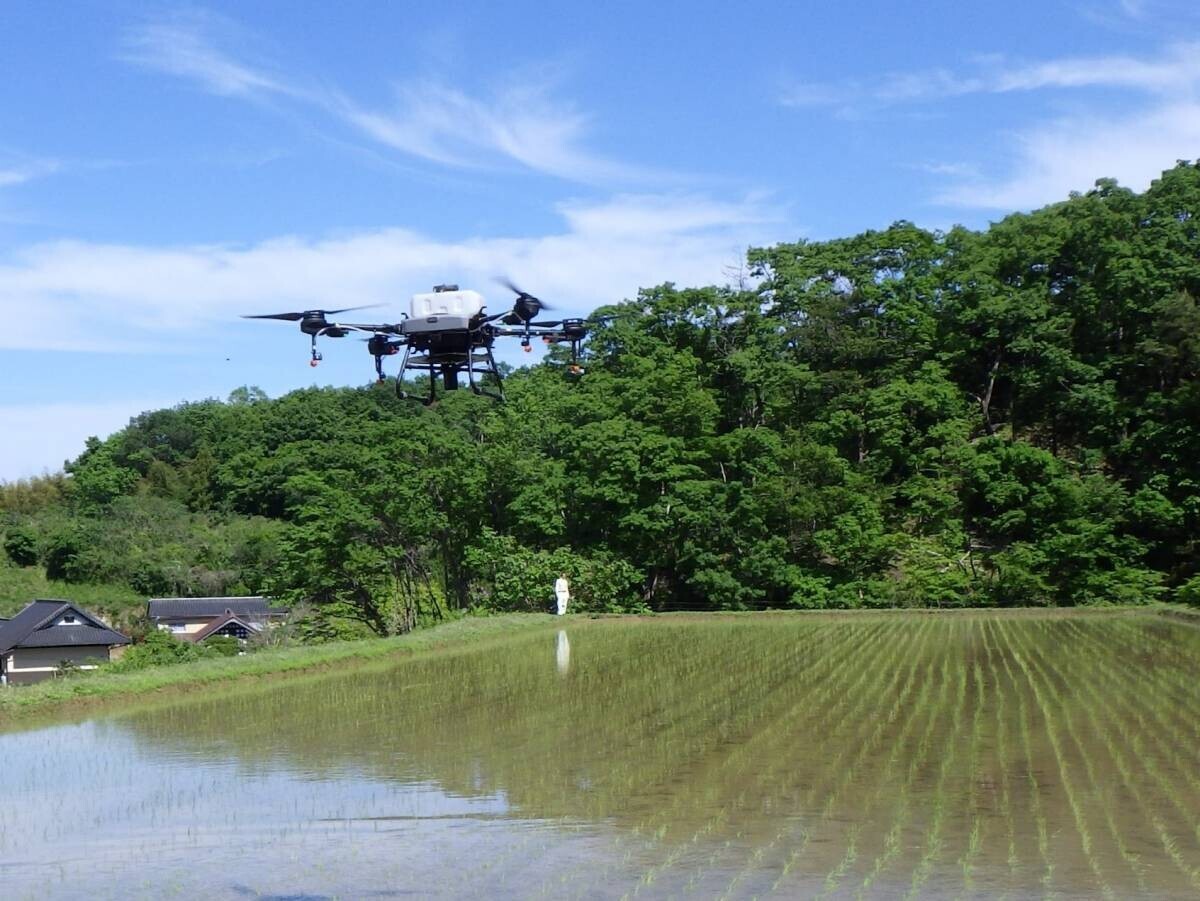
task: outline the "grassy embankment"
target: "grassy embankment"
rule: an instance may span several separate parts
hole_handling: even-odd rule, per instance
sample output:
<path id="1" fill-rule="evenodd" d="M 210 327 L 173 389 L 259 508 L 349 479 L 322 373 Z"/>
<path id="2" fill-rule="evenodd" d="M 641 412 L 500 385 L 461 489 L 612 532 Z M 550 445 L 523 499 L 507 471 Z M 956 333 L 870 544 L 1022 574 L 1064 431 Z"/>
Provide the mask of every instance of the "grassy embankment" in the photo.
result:
<path id="1" fill-rule="evenodd" d="M 0 688 L 0 724 L 18 718 L 69 708 L 93 707 L 105 701 L 139 699 L 180 690 L 322 669 L 334 665 L 343 666 L 481 643 L 552 627 L 559 619 L 551 614 L 510 614 L 491 617 L 469 617 L 401 636 L 264 650 L 240 657 L 210 659 L 174 666 L 156 667 L 133 673 L 95 672 L 25 687 Z"/>
<path id="2" fill-rule="evenodd" d="M 0 617 L 11 618 L 33 600 L 38 598 L 67 599 L 89 611 L 109 619 L 124 620 L 132 613 L 144 610 L 146 598 L 126 586 L 116 585 L 72 584 L 47 579 L 41 566 L 18 567 L 0 559 Z"/>

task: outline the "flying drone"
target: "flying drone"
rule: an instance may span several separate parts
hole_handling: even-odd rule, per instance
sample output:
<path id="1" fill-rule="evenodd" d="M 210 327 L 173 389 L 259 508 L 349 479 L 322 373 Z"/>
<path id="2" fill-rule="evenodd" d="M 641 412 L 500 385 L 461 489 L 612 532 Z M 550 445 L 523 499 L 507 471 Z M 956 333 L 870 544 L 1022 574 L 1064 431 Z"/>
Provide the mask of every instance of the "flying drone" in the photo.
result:
<path id="1" fill-rule="evenodd" d="M 493 343 L 500 337 L 519 337 L 522 348 L 528 352 L 535 337 L 548 344 L 566 343 L 572 354 L 567 370 L 575 375 L 583 372 L 578 362 L 579 348 L 594 320 L 572 318 L 550 321 L 536 321 L 536 317 L 550 306 L 506 280 L 500 282 L 517 296 L 511 310 L 488 316 L 483 295 L 451 284 L 436 285 L 432 292 L 413 294 L 409 313 L 398 323 L 365 324 L 330 321 L 327 317 L 371 307 L 361 307 L 243 316 L 252 319 L 272 319 L 299 323 L 302 332 L 311 337 L 311 366 L 317 366 L 323 358 L 316 345 L 319 337 L 342 338 L 353 333 L 371 333 L 365 341 L 379 380 L 386 381 L 382 359 L 404 352 L 396 383 L 397 394 L 402 398 L 411 397 L 404 389 L 404 376 L 409 370 L 429 376 L 429 395 L 421 401 L 428 406 L 435 402 L 438 377 L 446 391 L 458 389 L 460 375 L 464 373 L 473 393 L 503 400 L 503 382 L 493 354 Z M 483 386 L 483 378 L 490 375 L 495 388 Z"/>

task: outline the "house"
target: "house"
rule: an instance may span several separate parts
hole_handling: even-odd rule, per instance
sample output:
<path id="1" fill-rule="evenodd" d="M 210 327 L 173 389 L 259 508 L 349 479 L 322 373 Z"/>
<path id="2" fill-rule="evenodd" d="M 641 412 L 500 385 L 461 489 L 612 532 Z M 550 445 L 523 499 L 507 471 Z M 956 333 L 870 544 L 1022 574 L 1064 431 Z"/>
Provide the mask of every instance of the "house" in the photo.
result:
<path id="1" fill-rule="evenodd" d="M 178 639 L 191 642 L 201 642 L 212 635 L 229 635 L 242 641 L 267 627 L 282 622 L 288 614 L 288 610 L 270 607 L 268 600 L 262 597 L 225 597 L 221 598 L 155 598 L 148 601 L 147 616 L 159 629 L 171 632 Z"/>
<path id="2" fill-rule="evenodd" d="M 26 684 L 53 678 L 65 662 L 84 670 L 90 670 L 109 660 L 113 649 L 129 644 L 127 637 L 111 629 L 99 619 L 64 600 L 35 600 L 9 621 L 0 622 L 0 682 L 7 684 Z"/>

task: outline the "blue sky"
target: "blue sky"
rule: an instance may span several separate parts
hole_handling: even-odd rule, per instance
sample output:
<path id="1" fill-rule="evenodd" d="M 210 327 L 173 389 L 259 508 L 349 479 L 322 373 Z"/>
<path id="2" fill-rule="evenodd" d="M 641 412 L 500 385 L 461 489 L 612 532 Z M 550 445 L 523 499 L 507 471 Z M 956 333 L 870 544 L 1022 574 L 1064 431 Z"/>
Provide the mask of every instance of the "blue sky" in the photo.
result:
<path id="1" fill-rule="evenodd" d="M 296 3 L 179 5 L 91 0 L 57 4 L 6 0 L 0 82 L 0 481 L 56 470 L 93 434 L 107 435 L 139 411 L 258 385 L 273 396 L 308 384 L 362 384 L 371 378 L 371 358 L 352 342 L 326 342 L 323 366 L 310 370 L 303 336 L 282 324 L 242 321 L 239 314 L 380 303 L 379 318 L 394 321 L 411 293 L 448 280 L 482 290 L 497 309 L 507 301 L 491 279 L 503 273 L 570 314 L 632 296 L 640 285 L 728 282 L 747 245 L 842 236 L 905 218 L 930 228 L 981 227 L 1011 211 L 1034 208 L 1109 176 L 1140 190 L 1177 159 L 1200 157 L 1200 7 L 1172 0 L 913 4 L 911 13 L 892 3 Z"/>

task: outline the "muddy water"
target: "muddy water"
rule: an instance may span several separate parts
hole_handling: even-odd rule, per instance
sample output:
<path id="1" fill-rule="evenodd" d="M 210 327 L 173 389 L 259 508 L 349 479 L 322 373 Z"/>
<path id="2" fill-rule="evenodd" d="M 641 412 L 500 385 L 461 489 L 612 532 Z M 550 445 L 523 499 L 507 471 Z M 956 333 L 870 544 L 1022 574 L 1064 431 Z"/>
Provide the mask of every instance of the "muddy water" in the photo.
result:
<path id="1" fill-rule="evenodd" d="M 199 897 L 753 897 L 1197 897 L 1200 884 L 1200 629 L 1147 617 L 969 615 L 571 623 L 565 631 L 348 675 L 283 683 L 148 711 L 0 736 L 0 885 L 6 898 Z"/>

